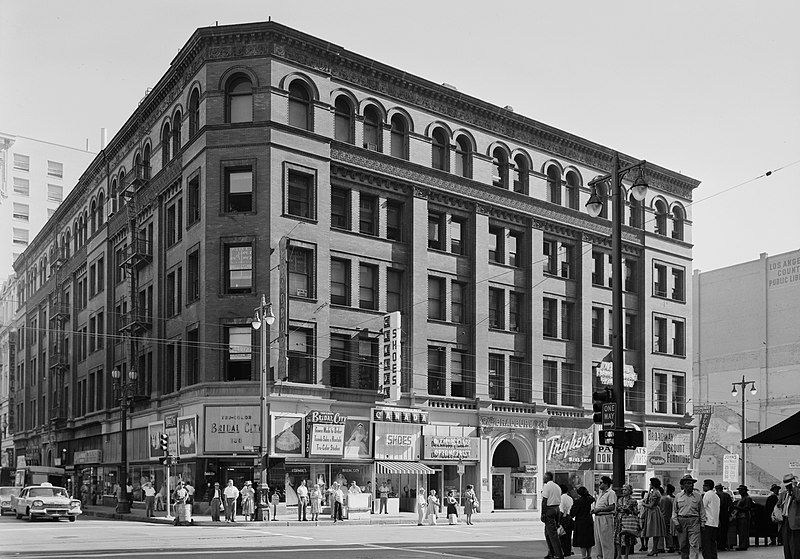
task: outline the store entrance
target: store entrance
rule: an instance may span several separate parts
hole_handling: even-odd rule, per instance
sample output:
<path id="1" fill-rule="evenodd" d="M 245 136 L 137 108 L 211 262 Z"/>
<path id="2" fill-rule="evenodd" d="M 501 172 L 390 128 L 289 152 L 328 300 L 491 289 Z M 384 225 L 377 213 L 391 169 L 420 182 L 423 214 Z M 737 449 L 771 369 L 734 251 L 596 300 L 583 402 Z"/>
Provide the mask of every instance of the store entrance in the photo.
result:
<path id="1" fill-rule="evenodd" d="M 246 481 L 253 481 L 254 471 L 252 467 L 233 465 L 224 467 L 224 472 L 221 472 L 223 479 L 222 486 L 224 487 L 229 479 L 233 479 L 235 487 L 241 489 Z"/>
<path id="2" fill-rule="evenodd" d="M 492 474 L 492 497 L 495 509 L 501 510 L 505 508 L 505 480 L 506 476 L 503 474 Z"/>

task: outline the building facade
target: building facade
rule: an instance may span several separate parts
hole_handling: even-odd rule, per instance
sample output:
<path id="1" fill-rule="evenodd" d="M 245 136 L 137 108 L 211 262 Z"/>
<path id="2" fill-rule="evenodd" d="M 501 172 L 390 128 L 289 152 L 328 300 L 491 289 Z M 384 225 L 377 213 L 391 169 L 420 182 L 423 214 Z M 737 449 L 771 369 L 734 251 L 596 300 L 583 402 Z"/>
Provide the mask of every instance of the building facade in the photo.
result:
<path id="1" fill-rule="evenodd" d="M 709 428 L 709 440 L 715 440 L 718 444 L 709 448 L 700 458 L 700 473 L 722 474 L 722 456 L 727 453 L 740 454 L 741 426 L 741 387 L 736 397 L 731 394 L 732 382 L 755 381 L 756 394 L 751 394 L 749 389 L 744 390 L 745 402 L 746 436 L 750 436 L 783 420 L 800 410 L 800 398 L 794 385 L 800 360 L 800 339 L 797 326 L 797 316 L 800 309 L 800 249 L 772 256 L 762 252 L 759 259 L 705 272 L 695 270 L 693 274 L 694 344 L 693 366 L 695 403 L 712 405 L 714 410 Z M 747 445 L 747 483 L 757 487 L 768 487 L 786 473 L 796 458 L 790 447 L 767 445 Z"/>
<path id="2" fill-rule="evenodd" d="M 12 263 L 25 249 L 69 192 L 96 154 L 92 152 L 22 136 L 0 133 L 0 236 L 3 240 L 3 247 L 0 251 L 0 276 L 3 280 L 13 272 Z"/>
<path id="3" fill-rule="evenodd" d="M 61 455 L 79 483 L 90 479 L 107 492 L 116 481 L 120 442 L 119 410 L 109 370 L 136 371 L 137 395 L 129 415 L 129 460 L 135 486 L 142 475 L 163 479 L 157 433 L 170 432 L 181 474 L 203 490 L 214 480 L 254 478 L 262 425 L 269 442 L 268 480 L 291 505 L 296 479 L 349 480 L 373 491 L 388 479 L 399 508 L 410 507 L 418 485 L 442 490 L 474 484 L 485 509 L 534 507 L 544 468 L 556 469 L 560 480 L 588 484 L 611 467 L 591 420 L 591 397 L 610 349 L 610 224 L 607 211 L 594 219 L 585 212 L 589 180 L 609 168 L 610 149 L 271 22 L 197 29 L 156 86 L 78 182 L 76 188 L 16 264 L 23 324 L 18 325 L 15 451 L 27 461 L 48 464 Z M 684 437 L 685 394 L 692 389 L 689 371 L 691 296 L 684 274 L 691 261 L 691 195 L 698 181 L 648 163 L 649 197 L 627 207 L 624 231 L 627 359 L 637 376 L 627 394 L 628 421 L 654 429 L 651 437 Z M 388 402 L 382 392 L 384 317 L 400 312 L 400 400 Z M 263 348 L 250 322 L 263 293 L 277 315 Z M 260 351 L 267 351 L 267 417 L 259 416 Z M 644 483 L 647 456 L 631 453 L 632 479 Z M 687 463 L 660 462 L 667 473 L 685 471 Z"/>

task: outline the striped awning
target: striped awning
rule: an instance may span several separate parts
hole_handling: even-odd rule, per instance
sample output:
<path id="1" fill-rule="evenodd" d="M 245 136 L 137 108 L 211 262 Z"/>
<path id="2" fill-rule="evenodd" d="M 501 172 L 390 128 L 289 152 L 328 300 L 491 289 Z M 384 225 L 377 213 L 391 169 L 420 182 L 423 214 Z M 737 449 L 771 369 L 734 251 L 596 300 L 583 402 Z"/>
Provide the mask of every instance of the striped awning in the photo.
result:
<path id="1" fill-rule="evenodd" d="M 413 474 L 422 475 L 433 474 L 435 471 L 431 468 L 423 464 L 416 462 L 376 462 L 376 473 L 401 474 Z"/>

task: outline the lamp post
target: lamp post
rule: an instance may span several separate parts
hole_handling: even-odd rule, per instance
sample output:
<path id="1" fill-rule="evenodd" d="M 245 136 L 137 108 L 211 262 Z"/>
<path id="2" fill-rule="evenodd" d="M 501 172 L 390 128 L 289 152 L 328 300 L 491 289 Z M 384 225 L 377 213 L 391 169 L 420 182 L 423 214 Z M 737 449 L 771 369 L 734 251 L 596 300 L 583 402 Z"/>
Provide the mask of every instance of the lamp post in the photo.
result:
<path id="1" fill-rule="evenodd" d="M 268 327 L 275 323 L 275 316 L 272 309 L 272 304 L 267 302 L 266 296 L 262 294 L 259 306 L 254 309 L 254 317 L 251 324 L 254 329 L 260 332 L 260 349 L 259 353 L 260 363 L 260 434 L 259 457 L 261 464 L 260 489 L 266 485 L 266 468 L 264 462 L 266 454 L 266 406 L 267 384 L 267 375 L 269 368 L 269 358 L 270 348 L 268 338 Z"/>
<path id="2" fill-rule="evenodd" d="M 133 397 L 135 393 L 135 382 L 137 378 L 137 372 L 132 369 L 128 372 L 127 378 L 123 378 L 121 373 L 116 367 L 110 372 L 114 382 L 114 389 L 118 393 L 121 407 L 121 459 L 120 474 L 118 480 L 119 491 L 118 489 L 116 512 L 120 514 L 125 514 L 130 513 L 131 508 L 131 504 L 128 498 L 127 487 L 128 476 L 127 471 L 127 410 L 129 403 L 129 398 Z"/>
<path id="3" fill-rule="evenodd" d="M 619 153 L 612 151 L 612 172 L 594 179 L 589 184 L 591 191 L 590 197 L 586 204 L 587 211 L 594 217 L 600 215 L 604 203 L 598 191 L 598 186 L 603 183 L 610 184 L 610 194 L 612 201 L 612 227 L 611 231 L 612 247 L 612 353 L 614 400 L 616 407 L 614 422 L 615 437 L 623 437 L 624 417 L 625 409 L 623 324 L 624 320 L 623 296 L 622 247 L 622 226 L 624 219 L 624 203 L 622 181 L 627 174 L 636 169 L 638 173 L 631 188 L 634 199 L 641 201 L 645 198 L 648 187 L 644 177 L 646 161 L 639 161 L 620 169 Z M 615 444 L 613 448 L 613 470 L 612 474 L 615 492 L 621 495 L 621 488 L 625 481 L 625 448 L 620 438 L 615 438 Z"/>
<path id="4" fill-rule="evenodd" d="M 737 387 L 741 387 L 741 435 L 742 439 L 741 446 L 742 472 L 741 470 L 741 484 L 746 486 L 746 447 L 744 440 L 746 437 L 746 407 L 745 409 L 746 396 L 745 389 L 750 385 L 750 395 L 757 395 L 757 389 L 754 381 L 746 380 L 744 374 L 741 382 L 732 382 L 732 389 L 731 394 L 735 399 L 739 394 Z"/>

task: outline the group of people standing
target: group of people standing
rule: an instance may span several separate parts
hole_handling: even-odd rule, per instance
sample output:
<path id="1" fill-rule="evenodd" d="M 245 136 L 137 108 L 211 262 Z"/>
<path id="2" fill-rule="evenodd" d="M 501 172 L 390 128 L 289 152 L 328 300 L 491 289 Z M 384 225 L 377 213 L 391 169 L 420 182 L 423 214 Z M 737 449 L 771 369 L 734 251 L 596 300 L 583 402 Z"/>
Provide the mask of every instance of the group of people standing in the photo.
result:
<path id="1" fill-rule="evenodd" d="M 438 497 L 435 489 L 431 489 L 427 497 L 421 490 L 418 494 L 417 499 L 418 527 L 425 524 L 432 525 L 437 525 L 438 517 L 444 505 L 447 517 L 450 525 L 455 525 L 459 523 L 458 501 L 453 490 L 449 490 L 442 503 Z M 472 516 L 477 512 L 479 507 L 478 503 L 477 496 L 474 490 L 474 486 L 470 484 L 466 488 L 463 495 L 463 501 L 465 519 L 466 525 L 473 525 Z"/>

